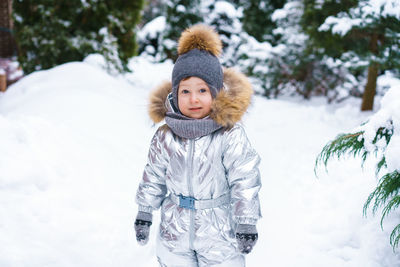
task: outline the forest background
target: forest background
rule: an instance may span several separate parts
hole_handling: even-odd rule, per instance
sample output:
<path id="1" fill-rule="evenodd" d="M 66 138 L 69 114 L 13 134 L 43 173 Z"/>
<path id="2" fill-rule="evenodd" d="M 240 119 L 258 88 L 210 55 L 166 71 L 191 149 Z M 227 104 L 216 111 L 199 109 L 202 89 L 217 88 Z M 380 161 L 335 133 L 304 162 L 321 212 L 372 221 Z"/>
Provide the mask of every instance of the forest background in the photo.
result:
<path id="1" fill-rule="evenodd" d="M 290 95 L 300 95 L 307 99 L 316 96 L 325 96 L 328 102 L 341 101 L 351 96 L 363 97 L 361 110 L 372 110 L 376 94 L 383 95 L 388 88 L 376 88 L 376 82 L 379 75 L 387 74 L 400 77 L 400 43 L 400 5 L 398 0 L 300 0 L 229 0 L 225 1 L 197 0 L 102 1 L 78 0 L 73 1 L 21 0 L 13 2 L 14 27 L 19 61 L 26 73 L 37 70 L 50 68 L 62 63 L 79 60 L 92 53 L 101 53 L 106 59 L 110 70 L 124 72 L 129 71 L 128 60 L 135 55 L 145 55 L 155 62 L 177 59 L 176 46 L 180 33 L 186 28 L 197 23 L 212 25 L 222 37 L 224 49 L 221 61 L 224 66 L 238 68 L 249 76 L 259 93 L 269 98 Z"/>

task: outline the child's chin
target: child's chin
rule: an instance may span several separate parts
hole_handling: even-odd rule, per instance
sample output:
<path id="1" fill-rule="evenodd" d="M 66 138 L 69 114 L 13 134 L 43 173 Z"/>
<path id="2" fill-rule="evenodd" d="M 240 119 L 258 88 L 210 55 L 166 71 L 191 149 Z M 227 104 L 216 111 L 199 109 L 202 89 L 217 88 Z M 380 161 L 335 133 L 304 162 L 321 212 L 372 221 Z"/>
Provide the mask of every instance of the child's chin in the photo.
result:
<path id="1" fill-rule="evenodd" d="M 197 119 L 201 119 L 205 117 L 206 116 L 198 115 L 191 115 L 190 118 Z"/>
<path id="2" fill-rule="evenodd" d="M 187 117 L 194 119 L 201 119 L 207 116 L 207 115 L 202 114 L 199 112 L 189 112 L 191 113 L 187 112 L 189 113 L 184 114 L 186 113 L 183 114 Z"/>

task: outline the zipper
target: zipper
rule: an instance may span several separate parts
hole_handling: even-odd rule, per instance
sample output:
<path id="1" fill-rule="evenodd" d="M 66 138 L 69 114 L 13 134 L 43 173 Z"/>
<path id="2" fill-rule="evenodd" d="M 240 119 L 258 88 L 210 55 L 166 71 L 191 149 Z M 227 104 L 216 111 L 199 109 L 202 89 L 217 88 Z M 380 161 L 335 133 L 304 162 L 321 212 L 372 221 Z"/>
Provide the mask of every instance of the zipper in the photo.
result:
<path id="1" fill-rule="evenodd" d="M 194 140 L 190 139 L 189 140 L 189 151 L 187 175 L 187 179 L 189 194 L 190 197 L 194 197 L 193 186 L 192 182 L 193 172 L 193 168 L 194 148 Z M 193 250 L 194 250 L 193 241 L 194 243 L 195 233 L 194 225 L 195 223 L 195 210 L 191 209 L 189 210 L 190 214 L 189 235 L 189 248 Z"/>

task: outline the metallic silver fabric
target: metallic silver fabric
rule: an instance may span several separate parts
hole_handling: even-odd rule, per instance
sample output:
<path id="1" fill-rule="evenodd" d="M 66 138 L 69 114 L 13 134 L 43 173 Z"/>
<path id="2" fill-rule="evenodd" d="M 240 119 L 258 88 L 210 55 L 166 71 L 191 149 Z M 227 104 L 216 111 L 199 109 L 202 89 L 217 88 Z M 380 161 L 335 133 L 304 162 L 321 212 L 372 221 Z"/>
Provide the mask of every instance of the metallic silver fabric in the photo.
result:
<path id="1" fill-rule="evenodd" d="M 141 211 L 148 211 L 155 210 L 161 207 L 161 220 L 159 238 L 162 246 L 177 255 L 192 257 L 194 251 L 200 260 L 207 266 L 220 264 L 238 257 L 237 243 L 235 239 L 235 229 L 238 224 L 255 224 L 261 216 L 258 194 L 261 184 L 258 167 L 260 160 L 259 156 L 251 146 L 244 130 L 240 124 L 236 124 L 231 130 L 221 129 L 211 134 L 195 139 L 185 139 L 175 135 L 171 131 L 166 125 L 161 126 L 154 135 L 150 147 L 147 164 L 137 192 L 136 200 Z M 191 196 L 197 199 L 208 199 L 217 198 L 225 194 L 230 194 L 231 198 L 230 203 L 217 208 L 200 210 L 192 210 L 181 208 L 168 197 L 170 193 L 177 195 Z M 158 255 L 164 264 L 169 264 L 163 260 L 163 255 Z"/>

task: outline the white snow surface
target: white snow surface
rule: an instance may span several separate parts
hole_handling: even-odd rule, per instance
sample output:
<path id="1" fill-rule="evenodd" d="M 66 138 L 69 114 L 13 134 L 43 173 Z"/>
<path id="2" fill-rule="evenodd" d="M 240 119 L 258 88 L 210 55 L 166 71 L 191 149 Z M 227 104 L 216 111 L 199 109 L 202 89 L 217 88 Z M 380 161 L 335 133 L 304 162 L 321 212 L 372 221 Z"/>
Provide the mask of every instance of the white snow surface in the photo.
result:
<path id="1" fill-rule="evenodd" d="M 119 267 L 131 266 L 158 267 L 155 254 L 155 239 L 159 221 L 159 212 L 155 212 L 149 245 L 142 247 L 135 242 L 133 223 L 138 209 L 134 199 L 146 160 L 149 143 L 156 128 L 147 116 L 146 109 L 149 90 L 165 79 L 170 79 L 172 63 L 152 64 L 140 57 L 132 61 L 131 66 L 135 72 L 124 77 L 112 77 L 94 64 L 95 57 L 89 62 L 75 62 L 62 65 L 49 70 L 32 73 L 10 87 L 7 92 L 0 94 L 0 267 L 30 266 Z M 244 120 L 249 139 L 262 158 L 260 168 L 263 185 L 260 194 L 263 217 L 258 224 L 259 240 L 253 252 L 246 257 L 248 266 L 301 267 L 391 267 L 400 265 L 400 255 L 389 246 L 389 234 L 398 221 L 398 213 L 394 213 L 385 220 L 382 231 L 379 224 L 380 216 L 362 216 L 363 204 L 378 182 L 374 174 L 374 160 L 368 161 L 362 170 L 359 159 L 332 160 L 326 173 L 323 167 L 318 172 L 319 178 L 315 177 L 313 170 L 315 158 L 325 144 L 341 132 L 348 132 L 374 113 L 359 113 L 359 100 L 350 99 L 342 104 L 327 106 L 322 98 L 306 101 L 296 99 L 269 100 L 255 96 L 254 102 Z"/>

